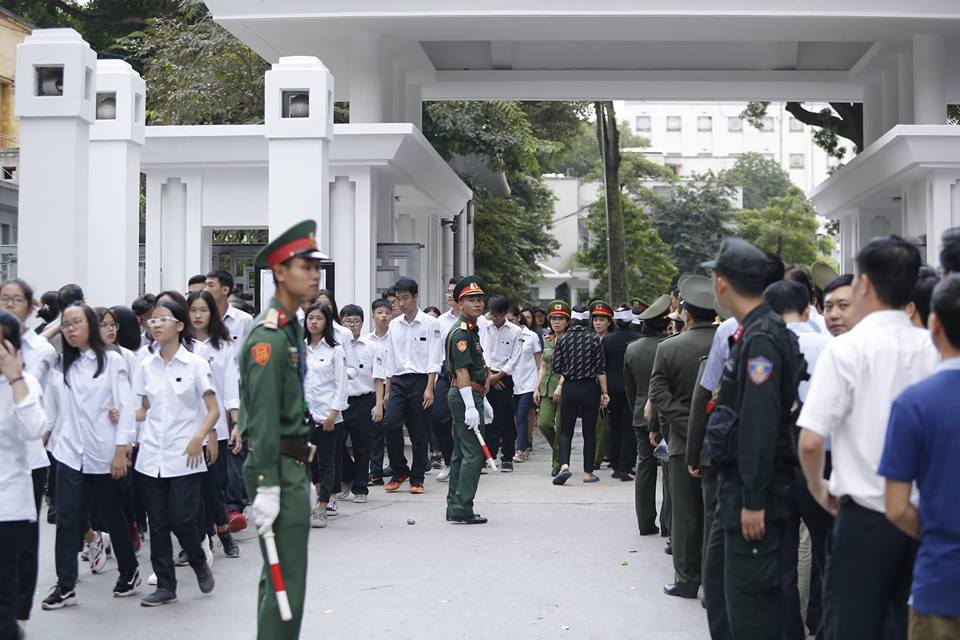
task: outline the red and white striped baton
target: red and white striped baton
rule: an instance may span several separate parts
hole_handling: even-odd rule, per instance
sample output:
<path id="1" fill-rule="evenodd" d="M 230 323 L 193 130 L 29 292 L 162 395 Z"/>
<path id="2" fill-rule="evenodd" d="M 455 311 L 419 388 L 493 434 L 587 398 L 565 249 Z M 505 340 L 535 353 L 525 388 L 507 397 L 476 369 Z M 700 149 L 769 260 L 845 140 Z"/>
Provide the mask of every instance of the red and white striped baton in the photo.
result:
<path id="1" fill-rule="evenodd" d="M 492 456 L 490 451 L 481 433 L 479 426 L 475 427 L 470 427 L 475 434 L 485 456 L 485 462 L 492 471 L 497 472 L 498 470 L 496 463 Z"/>
<path id="2" fill-rule="evenodd" d="M 292 618 L 292 613 L 284 584 L 275 541 L 275 535 L 271 529 L 269 532 L 262 535 L 267 554 L 267 558 L 270 570 L 279 612 L 282 621 L 290 621 Z"/>

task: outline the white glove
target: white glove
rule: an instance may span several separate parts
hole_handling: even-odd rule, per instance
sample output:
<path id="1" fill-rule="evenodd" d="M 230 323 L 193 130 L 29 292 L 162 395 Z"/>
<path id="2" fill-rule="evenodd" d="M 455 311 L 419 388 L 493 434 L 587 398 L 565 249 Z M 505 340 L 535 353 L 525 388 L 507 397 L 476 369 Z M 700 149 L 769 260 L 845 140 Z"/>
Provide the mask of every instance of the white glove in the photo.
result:
<path id="1" fill-rule="evenodd" d="M 475 405 L 472 388 L 468 386 L 459 388 L 459 392 L 465 404 L 465 423 L 468 428 L 473 429 L 479 426 L 480 422 L 480 417 Z"/>
<path id="2" fill-rule="evenodd" d="M 276 486 L 258 487 L 255 498 L 251 506 L 251 515 L 260 535 L 268 533 L 271 529 L 280 512 L 280 487 Z"/>
<path id="3" fill-rule="evenodd" d="M 494 418 L 494 411 L 492 406 L 486 398 L 485 396 L 483 400 L 484 406 L 484 423 L 488 425 L 491 424 Z"/>

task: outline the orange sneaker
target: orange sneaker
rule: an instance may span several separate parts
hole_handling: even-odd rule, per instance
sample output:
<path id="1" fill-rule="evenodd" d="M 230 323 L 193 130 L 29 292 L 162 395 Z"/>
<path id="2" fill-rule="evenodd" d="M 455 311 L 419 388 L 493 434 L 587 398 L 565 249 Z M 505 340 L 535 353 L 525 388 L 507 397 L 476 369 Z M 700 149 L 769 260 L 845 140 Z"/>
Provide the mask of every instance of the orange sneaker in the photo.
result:
<path id="1" fill-rule="evenodd" d="M 411 483 L 409 492 L 412 494 L 424 494 L 425 490 L 422 484 L 418 483 Z"/>
<path id="2" fill-rule="evenodd" d="M 396 492 L 405 481 L 407 481 L 408 477 L 407 475 L 402 475 L 393 477 L 390 482 L 385 485 L 385 490 L 388 492 Z"/>

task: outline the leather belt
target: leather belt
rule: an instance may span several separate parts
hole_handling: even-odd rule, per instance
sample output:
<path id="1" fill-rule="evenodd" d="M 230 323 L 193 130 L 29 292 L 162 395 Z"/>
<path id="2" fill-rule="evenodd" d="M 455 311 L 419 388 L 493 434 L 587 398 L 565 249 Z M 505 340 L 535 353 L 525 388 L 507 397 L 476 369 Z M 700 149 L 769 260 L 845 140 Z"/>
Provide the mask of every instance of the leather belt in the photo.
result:
<path id="1" fill-rule="evenodd" d="M 486 386 L 472 381 L 471 380 L 470 384 L 473 391 L 483 396 L 486 394 Z"/>
<path id="2" fill-rule="evenodd" d="M 316 450 L 316 446 L 300 438 L 280 438 L 278 448 L 280 454 L 294 459 L 301 463 L 309 463 L 313 460 Z"/>

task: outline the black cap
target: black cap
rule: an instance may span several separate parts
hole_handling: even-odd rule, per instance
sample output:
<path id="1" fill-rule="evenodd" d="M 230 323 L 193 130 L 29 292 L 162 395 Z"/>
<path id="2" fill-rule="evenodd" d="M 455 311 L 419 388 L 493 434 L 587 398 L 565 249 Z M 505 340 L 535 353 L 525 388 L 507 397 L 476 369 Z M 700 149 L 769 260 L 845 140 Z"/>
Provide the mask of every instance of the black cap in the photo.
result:
<path id="1" fill-rule="evenodd" d="M 764 283 L 766 278 L 766 266 L 768 258 L 760 249 L 740 238 L 728 238 L 723 241 L 715 259 L 711 261 L 704 262 L 700 266 L 706 269 L 710 269 L 720 274 L 731 278 L 737 281 L 753 283 Z"/>

